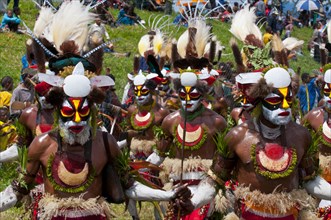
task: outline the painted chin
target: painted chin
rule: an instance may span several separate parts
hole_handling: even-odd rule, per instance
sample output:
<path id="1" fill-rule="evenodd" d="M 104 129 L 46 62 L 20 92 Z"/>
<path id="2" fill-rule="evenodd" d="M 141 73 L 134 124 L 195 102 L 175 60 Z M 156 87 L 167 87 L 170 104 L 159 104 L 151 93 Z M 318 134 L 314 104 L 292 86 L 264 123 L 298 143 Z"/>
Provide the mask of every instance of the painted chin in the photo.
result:
<path id="1" fill-rule="evenodd" d="M 81 132 L 83 130 L 84 126 L 70 126 L 69 129 L 70 131 L 77 134 Z"/>

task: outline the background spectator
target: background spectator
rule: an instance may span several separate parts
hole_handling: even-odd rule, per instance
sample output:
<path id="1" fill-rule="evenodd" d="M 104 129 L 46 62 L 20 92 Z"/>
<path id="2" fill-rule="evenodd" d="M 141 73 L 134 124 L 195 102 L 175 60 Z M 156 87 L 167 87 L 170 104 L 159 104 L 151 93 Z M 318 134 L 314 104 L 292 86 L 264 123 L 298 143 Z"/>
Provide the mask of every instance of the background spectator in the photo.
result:
<path id="1" fill-rule="evenodd" d="M 2 107 L 4 106 L 9 108 L 11 98 L 12 94 L 11 93 L 13 89 L 13 81 L 12 77 L 8 76 L 4 76 L 1 80 L 2 91 L 1 89 L 0 94 L 0 107 Z"/>
<path id="2" fill-rule="evenodd" d="M 299 88 L 299 90 L 297 96 L 299 100 L 301 112 L 302 112 L 304 116 L 306 114 L 315 107 L 317 107 L 318 102 L 321 97 L 320 96 L 320 91 L 316 81 L 318 80 L 322 80 L 322 76 L 315 77 L 310 77 L 309 73 L 302 73 L 301 77 L 302 83 Z"/>
<path id="3" fill-rule="evenodd" d="M 11 10 L 7 10 L 7 13 L 4 14 L 0 28 L 4 30 L 8 30 L 11 31 L 16 32 L 18 31 L 18 27 L 21 21 L 19 17 Z M 19 9 L 15 9 L 15 10 L 19 12 Z"/>

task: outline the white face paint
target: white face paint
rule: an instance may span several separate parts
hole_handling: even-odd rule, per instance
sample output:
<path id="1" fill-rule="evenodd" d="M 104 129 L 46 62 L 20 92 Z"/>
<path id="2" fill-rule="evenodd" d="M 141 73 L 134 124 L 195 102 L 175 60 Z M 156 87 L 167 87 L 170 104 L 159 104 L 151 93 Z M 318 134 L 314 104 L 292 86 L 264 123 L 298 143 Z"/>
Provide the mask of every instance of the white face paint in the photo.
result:
<path id="1" fill-rule="evenodd" d="M 64 121 L 60 120 L 59 125 L 61 134 L 64 142 L 69 144 L 72 145 L 75 143 L 77 143 L 83 145 L 89 140 L 90 136 L 90 131 L 91 127 L 88 125 L 86 121 L 82 121 L 78 123 L 76 123 L 72 121 L 62 122 Z M 79 133 L 73 132 L 72 132 L 70 128 L 77 126 L 82 127 L 82 129 Z"/>
<path id="2" fill-rule="evenodd" d="M 137 103 L 137 104 L 141 106 L 146 104 L 149 103 L 152 97 L 152 96 L 149 89 L 145 86 L 135 86 L 134 90 Z"/>
<path id="3" fill-rule="evenodd" d="M 292 93 L 290 89 L 288 88 L 280 88 L 282 89 L 277 89 L 275 90 L 266 97 L 262 103 L 262 111 L 263 115 L 267 120 L 276 125 L 283 125 L 287 124 L 291 121 L 292 117 L 291 110 L 290 106 L 292 102 Z"/>
<path id="4" fill-rule="evenodd" d="M 184 109 L 186 108 L 188 112 L 194 112 L 201 104 L 201 95 L 197 90 L 197 89 L 190 87 L 185 87 L 185 89 L 183 88 L 180 89 L 179 95 L 181 102 L 182 108 Z M 186 101 L 187 98 L 187 103 Z"/>
<path id="5" fill-rule="evenodd" d="M 280 108 L 272 111 L 273 110 L 270 110 L 264 106 L 262 106 L 262 112 L 264 117 L 269 121 L 276 125 L 284 125 L 288 124 L 291 120 L 292 117 L 291 113 L 291 109 L 284 109 Z"/>

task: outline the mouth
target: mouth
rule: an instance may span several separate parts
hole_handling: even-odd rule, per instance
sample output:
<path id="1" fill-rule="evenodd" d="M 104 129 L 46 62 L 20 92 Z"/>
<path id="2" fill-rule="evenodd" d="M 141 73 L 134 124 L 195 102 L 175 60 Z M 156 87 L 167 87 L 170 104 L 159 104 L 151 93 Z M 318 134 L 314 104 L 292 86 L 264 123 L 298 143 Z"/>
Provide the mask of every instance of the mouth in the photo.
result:
<path id="1" fill-rule="evenodd" d="M 285 111 L 280 113 L 279 112 L 278 116 L 289 116 L 290 114 L 290 112 Z"/>
<path id="2" fill-rule="evenodd" d="M 191 104 L 188 104 L 187 103 L 186 108 L 190 108 L 194 105 Z"/>
<path id="3" fill-rule="evenodd" d="M 74 133 L 78 133 L 82 131 L 83 130 L 83 126 L 71 126 L 69 129 L 70 131 Z"/>

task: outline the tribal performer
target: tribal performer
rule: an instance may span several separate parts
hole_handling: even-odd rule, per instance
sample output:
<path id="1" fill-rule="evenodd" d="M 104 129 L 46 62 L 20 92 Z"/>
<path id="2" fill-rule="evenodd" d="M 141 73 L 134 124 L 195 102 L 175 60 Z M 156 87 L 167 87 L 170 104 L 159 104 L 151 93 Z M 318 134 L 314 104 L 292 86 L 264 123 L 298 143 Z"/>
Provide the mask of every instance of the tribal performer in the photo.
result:
<path id="1" fill-rule="evenodd" d="M 213 111 L 203 106 L 201 101 L 208 90 L 206 83 L 199 79 L 195 73 L 191 72 L 185 72 L 180 75 L 180 79 L 174 80 L 175 88 L 179 95 L 182 107 L 178 110 L 172 113 L 165 118 L 161 126 L 162 130 L 157 136 L 159 138 L 156 151 L 147 159 L 153 163 L 160 164 L 164 171 L 160 176 L 166 184 L 165 188 L 169 188 L 180 182 L 181 164 L 181 160 L 184 159 L 183 170 L 183 183 L 187 183 L 190 188 L 195 188 L 204 175 L 211 163 L 212 158 L 216 149 L 213 139 L 217 132 L 221 132 L 225 129 L 226 125 L 224 118 Z M 192 218 L 199 219 L 203 219 L 208 216 L 208 205 L 203 208 L 196 210 L 186 217 L 188 219 Z"/>
<path id="2" fill-rule="evenodd" d="M 131 179 L 128 174 L 129 169 L 125 164 L 121 166 L 120 160 L 123 156 L 114 138 L 110 135 L 97 130 L 95 125 L 96 111 L 94 103 L 100 103 L 104 97 L 98 83 L 94 84 L 84 74 L 84 68 L 82 63 L 78 63 L 71 74 L 65 78 L 60 87 L 54 87 L 49 91 L 47 99 L 56 109 L 57 116 L 55 122 L 59 128 L 38 136 L 34 139 L 29 147 L 26 164 L 21 167 L 21 177 L 13 181 L 0 195 L 0 211 L 4 211 L 17 203 L 24 195 L 28 194 L 32 186 L 31 184 L 38 170 L 42 168 L 44 179 L 45 193 L 40 200 L 38 210 L 34 213 L 38 219 L 109 219 L 109 207 L 101 195 L 106 195 L 110 201 L 118 203 L 124 201 L 123 184 L 126 196 L 135 200 L 169 200 L 190 194 L 185 187 L 170 191 L 154 190 Z"/>
<path id="3" fill-rule="evenodd" d="M 162 79 L 156 74 L 149 73 L 145 76 L 140 72 L 133 80 L 136 103 L 136 105 L 132 105 L 128 110 L 129 130 L 133 130 L 135 131 L 133 136 L 130 135 L 129 140 L 131 140 L 130 146 L 131 156 L 133 160 L 146 160 L 153 151 L 153 147 L 155 146 L 156 142 L 154 135 L 154 126 L 160 126 L 163 120 L 170 112 L 155 101 L 155 90 L 158 84 Z"/>
<path id="4" fill-rule="evenodd" d="M 324 96 L 324 105 L 316 108 L 310 111 L 304 116 L 303 121 L 304 124 L 313 129 L 314 133 L 313 132 L 312 136 L 318 138 L 319 164 L 321 171 L 321 176 L 331 185 L 331 168 L 330 170 L 331 164 L 331 91 L 331 69 L 327 69 L 324 74 L 323 90 Z M 329 216 L 331 213 L 331 201 L 323 201 L 320 205 L 324 210 L 329 209 Z"/>
<path id="5" fill-rule="evenodd" d="M 304 212 L 305 209 L 314 208 L 315 204 L 307 192 L 319 198 L 331 199 L 331 186 L 318 175 L 318 167 L 316 157 L 316 151 L 312 149 L 311 138 L 308 130 L 292 121 L 291 108 L 292 101 L 291 78 L 287 70 L 279 67 L 274 67 L 267 71 L 251 91 L 251 96 L 259 99 L 261 103 L 256 108 L 256 112 L 251 119 L 235 127 L 226 135 L 225 140 L 214 158 L 213 163 L 208 172 L 208 177 L 200 183 L 196 191 L 192 191 L 193 196 L 190 201 L 181 205 L 181 211 L 187 210 L 188 212 L 207 203 L 213 199 L 218 189 L 223 188 L 225 181 L 235 177 L 239 184 L 233 192 L 236 200 L 235 213 L 231 213 L 224 219 L 269 219 L 287 220 L 304 219 L 315 219 L 310 212 Z M 222 194 L 222 190 L 219 190 L 218 194 Z M 299 186 L 305 186 L 304 190 Z"/>
<path id="6" fill-rule="evenodd" d="M 173 80 L 174 88 L 180 99 L 181 105 L 180 109 L 170 114 L 163 120 L 162 125 L 155 136 L 158 138 L 157 148 L 151 156 L 146 160 L 156 164 L 160 164 L 163 169 L 160 173 L 160 177 L 165 184 L 164 188 L 169 189 L 179 183 L 187 183 L 190 189 L 195 188 L 206 173 L 210 166 L 216 149 L 216 145 L 213 138 L 216 134 L 226 129 L 226 122 L 224 118 L 212 110 L 205 107 L 202 102 L 206 97 L 209 87 L 206 80 L 210 75 L 209 73 L 201 74 L 203 69 L 210 66 L 210 61 L 204 57 L 206 45 L 211 37 L 210 32 L 211 27 L 206 24 L 203 18 L 191 17 L 189 27 L 179 38 L 177 46 L 180 59 L 174 61 L 174 70 L 171 77 L 175 77 L 177 72 L 177 78 Z M 185 219 L 204 219 L 209 216 L 208 204 L 185 216 Z M 167 214 L 170 219 L 178 217 L 171 214 L 172 210 L 170 203 Z"/>
<path id="7" fill-rule="evenodd" d="M 257 100 L 256 100 L 251 97 L 250 97 L 249 93 L 254 84 L 256 84 L 258 81 L 262 76 L 262 72 L 254 72 L 250 73 L 243 73 L 239 74 L 235 77 L 236 83 L 236 87 L 237 87 L 242 99 L 241 103 L 241 107 L 237 107 L 233 109 L 232 110 L 230 115 L 234 120 L 237 125 L 243 123 L 251 118 L 251 115 L 250 115 L 254 108 L 257 103 Z"/>

